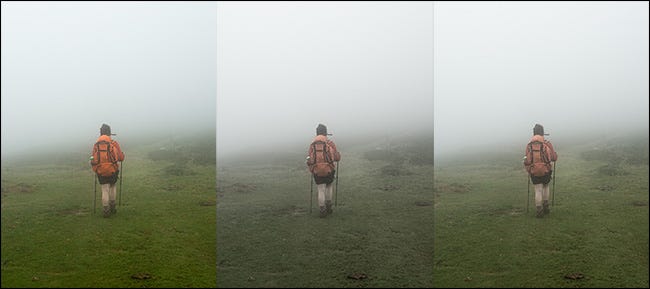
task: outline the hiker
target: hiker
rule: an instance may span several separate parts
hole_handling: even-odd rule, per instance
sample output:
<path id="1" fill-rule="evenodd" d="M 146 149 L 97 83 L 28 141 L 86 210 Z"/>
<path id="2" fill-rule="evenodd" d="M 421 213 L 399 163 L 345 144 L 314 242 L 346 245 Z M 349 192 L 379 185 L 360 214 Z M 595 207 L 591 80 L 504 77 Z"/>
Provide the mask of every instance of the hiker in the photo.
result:
<path id="1" fill-rule="evenodd" d="M 100 131 L 100 136 L 95 144 L 90 158 L 93 171 L 97 174 L 98 181 L 101 185 L 102 196 L 103 216 L 106 217 L 116 213 L 116 184 L 120 168 L 118 163 L 124 160 L 125 156 L 120 147 L 119 143 L 111 138 L 111 130 L 110 126 L 106 124 L 102 124 Z"/>
<path id="2" fill-rule="evenodd" d="M 323 218 L 332 213 L 332 193 L 333 189 L 332 185 L 335 175 L 335 167 L 334 162 L 340 161 L 340 154 L 337 149 L 335 143 L 327 138 L 327 127 L 320 123 L 316 129 L 316 136 L 310 146 L 308 151 L 307 162 L 309 169 L 313 176 L 314 181 L 317 185 L 318 195 L 318 201 L 320 212 L 320 217 Z"/>
<path id="3" fill-rule="evenodd" d="M 536 217 L 540 218 L 550 213 L 548 201 L 550 193 L 549 190 L 549 185 L 552 175 L 553 164 L 558 157 L 550 141 L 544 139 L 544 128 L 541 124 L 536 124 L 533 129 L 533 136 L 526 147 L 526 153 L 524 157 L 524 165 L 534 186 L 535 193 Z"/>

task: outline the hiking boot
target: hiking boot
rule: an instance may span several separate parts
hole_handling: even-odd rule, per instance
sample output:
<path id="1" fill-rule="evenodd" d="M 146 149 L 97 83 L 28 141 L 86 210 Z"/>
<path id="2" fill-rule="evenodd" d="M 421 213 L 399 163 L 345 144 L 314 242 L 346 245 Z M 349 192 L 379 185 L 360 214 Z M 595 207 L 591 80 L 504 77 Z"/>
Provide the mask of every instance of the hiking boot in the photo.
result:
<path id="1" fill-rule="evenodd" d="M 325 207 L 324 206 L 320 206 L 320 213 L 319 217 L 321 218 L 325 218 L 327 215 L 327 211 Z"/>
<path id="2" fill-rule="evenodd" d="M 326 201 L 326 208 L 327 214 L 332 214 L 333 210 L 332 209 L 332 205 L 331 201 Z"/>
<path id="3" fill-rule="evenodd" d="M 536 217 L 538 218 L 542 218 L 544 215 L 544 211 L 542 207 L 543 206 L 536 206 L 537 210 L 536 213 Z"/>
<path id="4" fill-rule="evenodd" d="M 547 200 L 543 201 L 543 213 L 545 214 L 549 214 L 550 212 L 549 205 Z"/>
<path id="5" fill-rule="evenodd" d="M 116 212 L 116 205 L 114 200 L 110 200 L 112 201 L 109 201 L 110 208 L 110 212 L 111 214 L 115 214 Z"/>
<path id="6" fill-rule="evenodd" d="M 106 218 L 110 217 L 111 213 L 110 208 L 109 206 L 103 206 L 103 217 Z"/>

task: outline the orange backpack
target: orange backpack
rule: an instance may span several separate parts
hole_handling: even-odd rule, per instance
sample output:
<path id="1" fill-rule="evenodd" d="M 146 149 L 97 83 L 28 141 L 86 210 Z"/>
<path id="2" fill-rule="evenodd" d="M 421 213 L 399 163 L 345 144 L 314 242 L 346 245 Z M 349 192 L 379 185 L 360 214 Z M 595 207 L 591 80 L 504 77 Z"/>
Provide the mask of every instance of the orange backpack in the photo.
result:
<path id="1" fill-rule="evenodd" d="M 102 140 L 97 142 L 96 143 L 93 150 L 93 157 L 91 161 L 92 168 L 99 176 L 103 176 L 108 177 L 114 175 L 118 170 L 118 159 L 117 154 L 111 142 L 106 141 Z"/>
<path id="2" fill-rule="evenodd" d="M 544 142 L 537 141 L 533 141 L 528 144 L 526 152 L 526 160 L 525 164 L 528 172 L 531 176 L 535 176 L 539 177 L 547 175 L 552 170 L 551 163 L 551 154 L 550 150 Z"/>
<path id="3" fill-rule="evenodd" d="M 333 151 L 331 147 L 328 142 L 318 140 L 311 143 L 311 149 L 312 152 L 309 159 L 307 164 L 308 164 L 311 172 L 315 175 L 321 177 L 325 177 L 330 175 L 335 169 Z"/>

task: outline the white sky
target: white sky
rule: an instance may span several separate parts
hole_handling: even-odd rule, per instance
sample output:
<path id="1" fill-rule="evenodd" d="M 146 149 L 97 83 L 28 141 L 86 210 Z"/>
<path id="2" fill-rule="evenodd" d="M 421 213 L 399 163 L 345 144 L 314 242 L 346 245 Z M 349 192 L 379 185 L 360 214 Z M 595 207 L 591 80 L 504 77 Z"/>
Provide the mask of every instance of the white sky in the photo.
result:
<path id="1" fill-rule="evenodd" d="M 221 155 L 252 146 L 294 141 L 310 143 L 319 122 L 327 125 L 330 132 L 339 138 L 370 130 L 396 132 L 412 126 L 431 127 L 433 118 L 433 2 L 303 2 L 245 3 L 231 2 L 218 4 L 218 49 L 217 154 Z"/>
<path id="2" fill-rule="evenodd" d="M 648 127 L 648 2 L 228 2 L 2 2 L 2 154 L 53 143 L 94 141 L 103 122 L 110 124 L 118 136 L 150 131 L 166 133 L 204 126 L 214 129 L 216 120 L 218 154 L 228 154 L 257 144 L 266 146 L 286 141 L 309 142 L 318 123 L 325 123 L 338 138 L 375 130 L 390 134 L 410 129 L 435 126 L 436 154 L 476 140 L 493 143 L 503 139 L 520 140 L 529 136 L 535 122 L 544 124 L 548 132 L 560 134 L 587 128 L 605 127 L 605 133 L 625 126 Z"/>
<path id="3" fill-rule="evenodd" d="M 32 2 L 2 2 L 2 154 L 61 143 L 86 144 L 90 147 L 99 134 L 101 123 L 108 123 L 119 138 L 125 135 L 134 135 L 146 131 L 157 131 L 162 134 L 189 127 L 205 127 L 214 130 L 216 117 L 216 2 Z"/>
<path id="4" fill-rule="evenodd" d="M 648 2 L 488 2 L 435 2 L 434 27 L 434 92 L 435 150 L 436 154 L 457 148 L 463 144 L 496 143 L 505 139 L 527 142 L 535 123 L 542 123 L 551 134 L 568 136 L 578 130 L 586 130 L 607 134 L 624 127 L 648 128 Z"/>

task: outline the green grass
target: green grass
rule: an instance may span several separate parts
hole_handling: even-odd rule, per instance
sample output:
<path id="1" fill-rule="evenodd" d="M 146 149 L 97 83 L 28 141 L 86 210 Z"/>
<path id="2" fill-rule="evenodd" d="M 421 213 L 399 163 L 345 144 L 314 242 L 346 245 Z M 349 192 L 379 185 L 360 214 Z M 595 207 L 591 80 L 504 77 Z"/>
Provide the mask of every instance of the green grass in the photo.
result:
<path id="1" fill-rule="evenodd" d="M 274 162 L 269 162 L 262 158 L 253 158 L 259 161 L 218 163 L 217 246 L 217 287 L 430 287 L 433 283 L 433 206 L 429 205 L 433 199 L 433 166 L 410 160 L 419 153 L 422 159 L 431 156 L 432 138 L 428 136 L 430 145 L 425 145 L 419 152 L 411 146 L 396 147 L 393 153 L 376 155 L 391 155 L 389 160 L 375 158 L 366 152 L 375 150 L 375 146 L 362 146 L 348 147 L 338 144 L 342 154 L 339 173 L 339 187 L 333 214 L 323 219 L 318 217 L 316 188 L 314 187 L 313 210 L 310 214 L 310 176 L 304 163 L 307 145 L 304 151 L 273 156 Z M 388 174 L 381 168 L 399 164 L 399 171 L 406 174 Z M 368 278 L 358 280 L 347 277 L 356 274 L 366 274 Z M 426 206 L 415 205 L 422 201 Z"/>
<path id="2" fill-rule="evenodd" d="M 522 147 L 460 158 L 449 157 L 433 166 L 430 140 L 411 139 L 384 144 L 338 144 L 342 154 L 337 204 L 331 217 L 319 219 L 314 187 L 313 210 L 310 214 L 310 179 L 304 163 L 305 151 L 277 153 L 265 159 L 263 154 L 220 162 L 216 171 L 204 149 L 214 147 L 214 140 L 199 139 L 182 145 L 155 144 L 132 147 L 122 144 L 126 151 L 122 203 L 115 218 L 102 219 L 100 201 L 93 215 L 93 176 L 87 161 L 89 151 L 71 152 L 25 159 L 2 159 L 2 287 L 215 287 L 325 287 L 648 287 L 648 146 L 646 138 L 556 147 L 560 156 L 557 167 L 554 205 L 548 218 L 535 219 L 532 185 L 530 195 L 530 209 L 527 213 L 527 178 L 521 164 Z M 363 273 L 369 277 L 358 281 L 347 276 Z M 132 279 L 136 274 L 149 274 L 151 279 Z M 569 274 L 582 274 L 584 279 L 565 279 Z M 215 198 L 215 173 L 218 180 Z"/>
<path id="3" fill-rule="evenodd" d="M 521 164 L 521 150 L 490 154 L 478 155 L 455 163 L 449 161 L 435 167 L 435 250 L 434 287 L 648 287 L 648 157 L 647 132 L 645 137 L 631 142 L 604 143 L 558 148 L 559 158 L 556 169 L 555 199 L 549 216 L 542 219 L 534 218 L 534 188 L 530 186 L 530 208 L 527 213 L 527 176 Z M 571 274 L 582 274 L 584 278 L 575 280 L 564 277 Z"/>
<path id="4" fill-rule="evenodd" d="M 2 169 L 2 287 L 215 287 L 216 239 L 216 216 L 214 203 L 216 199 L 214 188 L 215 165 L 196 162 L 187 157 L 176 162 L 194 173 L 180 176 L 167 172 L 166 168 L 177 164 L 167 160 L 152 160 L 147 154 L 159 149 L 160 144 L 130 148 L 128 142 L 121 142 L 127 158 L 124 162 L 122 199 L 116 215 L 110 218 L 102 218 L 101 189 L 97 187 L 96 212 L 94 208 L 94 178 L 87 159 L 91 150 L 59 154 L 37 155 L 31 159 L 3 160 Z M 196 147 L 211 148 L 208 152 L 214 155 L 214 143 L 206 139 L 195 139 Z M 151 279 L 135 279 L 131 276 L 148 274 Z"/>

